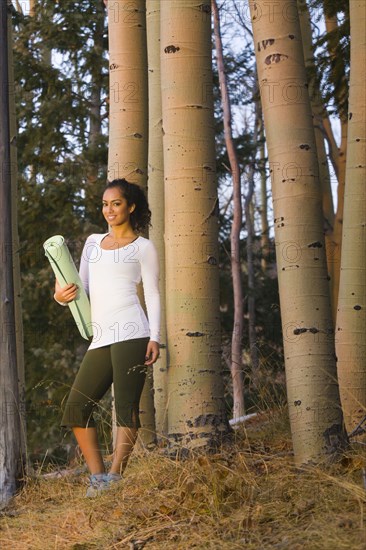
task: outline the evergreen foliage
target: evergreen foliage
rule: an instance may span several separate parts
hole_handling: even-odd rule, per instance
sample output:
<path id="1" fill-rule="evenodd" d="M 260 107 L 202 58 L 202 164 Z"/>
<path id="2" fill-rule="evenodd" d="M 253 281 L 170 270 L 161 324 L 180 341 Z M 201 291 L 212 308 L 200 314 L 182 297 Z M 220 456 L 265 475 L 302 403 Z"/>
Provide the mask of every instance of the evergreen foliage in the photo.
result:
<path id="1" fill-rule="evenodd" d="M 105 230 L 100 211 L 100 195 L 106 179 L 107 149 L 106 133 L 102 131 L 94 143 L 90 138 L 91 103 L 93 91 L 97 86 L 104 100 L 98 105 L 102 116 L 106 117 L 106 91 L 108 75 L 106 56 L 107 44 L 103 2 L 54 2 L 47 0 L 38 4 L 33 17 L 13 10 L 15 89 L 18 125 L 19 215 L 20 250 L 22 279 L 22 300 L 24 319 L 25 356 L 29 447 L 31 459 L 42 460 L 47 449 L 49 459 L 63 453 L 65 448 L 59 426 L 60 407 L 88 343 L 81 341 L 68 308 L 61 308 L 53 300 L 54 277 L 44 255 L 42 243 L 53 234 L 63 234 L 77 263 L 86 236 L 92 232 Z M 87 174 L 96 166 L 99 183 L 91 184 Z M 101 38 L 104 44 L 104 52 L 94 51 Z"/>
<path id="2" fill-rule="evenodd" d="M 315 64 L 317 67 L 317 75 L 321 75 L 319 87 L 322 91 L 324 100 L 330 114 L 338 115 L 343 120 L 347 120 L 348 112 L 348 87 L 350 63 L 350 33 L 349 4 L 348 0 L 310 0 L 309 4 L 311 11 L 313 25 L 318 26 L 324 15 L 330 18 L 335 17 L 337 20 L 337 27 L 332 31 L 328 33 L 323 33 L 317 32 L 317 37 L 314 42 L 315 60 Z"/>

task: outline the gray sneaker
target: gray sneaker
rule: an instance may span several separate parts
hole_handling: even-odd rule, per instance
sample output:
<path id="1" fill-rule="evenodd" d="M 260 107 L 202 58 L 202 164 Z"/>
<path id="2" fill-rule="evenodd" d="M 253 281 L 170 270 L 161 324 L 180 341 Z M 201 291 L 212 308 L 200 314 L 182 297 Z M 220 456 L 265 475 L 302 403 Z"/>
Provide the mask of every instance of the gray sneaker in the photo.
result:
<path id="1" fill-rule="evenodd" d="M 108 480 L 110 483 L 114 483 L 119 481 L 123 478 L 122 477 L 120 474 L 114 473 L 108 473 L 106 476 Z"/>
<path id="2" fill-rule="evenodd" d="M 91 498 L 98 496 L 109 488 L 110 484 L 110 480 L 108 478 L 107 474 L 102 473 L 100 474 L 94 474 L 90 476 L 90 484 L 86 492 L 86 497 Z"/>

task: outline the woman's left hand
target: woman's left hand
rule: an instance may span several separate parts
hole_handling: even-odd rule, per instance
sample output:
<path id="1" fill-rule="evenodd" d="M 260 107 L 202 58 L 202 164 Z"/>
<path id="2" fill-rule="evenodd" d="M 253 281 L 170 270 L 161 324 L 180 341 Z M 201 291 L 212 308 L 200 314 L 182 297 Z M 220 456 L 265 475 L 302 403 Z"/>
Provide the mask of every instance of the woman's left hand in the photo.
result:
<path id="1" fill-rule="evenodd" d="M 145 365 L 151 365 L 156 362 L 159 356 L 159 343 L 155 341 L 150 340 L 148 343 L 145 356 Z"/>

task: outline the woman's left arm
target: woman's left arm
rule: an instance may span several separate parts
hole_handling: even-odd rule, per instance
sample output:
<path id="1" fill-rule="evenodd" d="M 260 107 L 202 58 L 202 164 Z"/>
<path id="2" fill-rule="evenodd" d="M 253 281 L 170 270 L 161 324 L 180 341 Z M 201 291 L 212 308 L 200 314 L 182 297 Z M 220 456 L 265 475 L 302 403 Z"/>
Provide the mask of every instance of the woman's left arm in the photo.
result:
<path id="1" fill-rule="evenodd" d="M 160 347 L 158 342 L 151 340 L 148 343 L 146 351 L 145 359 L 145 363 L 144 364 L 148 366 L 156 362 L 156 361 L 159 357 L 159 347 Z"/>

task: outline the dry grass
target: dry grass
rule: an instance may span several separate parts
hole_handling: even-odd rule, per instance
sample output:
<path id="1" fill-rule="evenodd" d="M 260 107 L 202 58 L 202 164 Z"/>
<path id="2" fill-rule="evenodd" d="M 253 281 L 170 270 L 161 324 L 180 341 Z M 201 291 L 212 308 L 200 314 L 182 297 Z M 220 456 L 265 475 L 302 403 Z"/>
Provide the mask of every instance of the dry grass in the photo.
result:
<path id="1" fill-rule="evenodd" d="M 293 467 L 290 438 L 284 412 L 268 417 L 263 416 L 251 422 L 237 434 L 235 445 L 211 456 L 197 456 L 178 462 L 163 456 L 160 451 L 136 453 L 131 460 L 123 482 L 96 499 L 85 499 L 86 475 L 73 475 L 60 479 L 48 479 L 41 477 L 29 480 L 26 486 L 0 518 L 0 549 L 5 550 L 29 550 L 72 549 L 76 550 L 169 549 L 222 549 L 361 550 L 366 550 L 365 490 L 362 485 L 362 469 L 365 465 L 365 455 L 359 450 L 351 450 L 338 465 L 334 465 L 330 470 L 310 469 L 300 472 Z"/>

